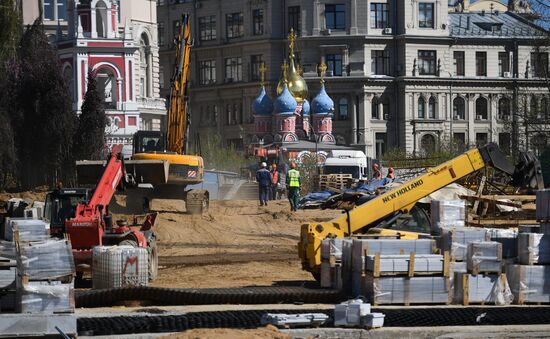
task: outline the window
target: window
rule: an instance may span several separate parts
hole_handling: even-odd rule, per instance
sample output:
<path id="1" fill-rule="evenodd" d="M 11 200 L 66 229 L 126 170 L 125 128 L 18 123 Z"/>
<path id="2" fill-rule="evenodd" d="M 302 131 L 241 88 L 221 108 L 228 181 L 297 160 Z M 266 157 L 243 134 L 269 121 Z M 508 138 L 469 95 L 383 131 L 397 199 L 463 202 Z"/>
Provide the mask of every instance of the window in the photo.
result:
<path id="1" fill-rule="evenodd" d="M 371 53 L 372 73 L 378 75 L 389 75 L 389 54 L 384 50 L 372 50 Z"/>
<path id="2" fill-rule="evenodd" d="M 201 85 L 215 84 L 216 80 L 216 61 L 214 60 L 204 60 L 199 62 L 199 80 Z"/>
<path id="3" fill-rule="evenodd" d="M 436 51 L 428 51 L 418 50 L 418 59 L 419 75 L 436 75 Z"/>
<path id="4" fill-rule="evenodd" d="M 498 118 L 502 120 L 509 120 L 510 114 L 510 100 L 507 98 L 505 98 L 504 97 L 499 99 L 498 106 Z"/>
<path id="5" fill-rule="evenodd" d="M 329 76 L 331 75 L 336 76 L 342 76 L 342 55 L 338 54 L 327 54 L 326 57 L 327 68 Z"/>
<path id="6" fill-rule="evenodd" d="M 421 141 L 421 150 L 423 151 L 424 155 L 429 155 L 435 152 L 436 150 L 436 140 L 433 134 L 426 134 L 422 136 Z"/>
<path id="7" fill-rule="evenodd" d="M 511 138 L 510 133 L 499 133 L 498 139 L 498 143 L 501 150 L 506 154 L 510 154 L 511 146 Z"/>
<path id="8" fill-rule="evenodd" d="M 206 41 L 215 40 L 217 37 L 216 20 L 216 16 L 212 15 L 213 16 L 199 17 L 199 39 L 202 41 Z"/>
<path id="9" fill-rule="evenodd" d="M 476 76 L 487 76 L 487 53 L 485 52 L 476 52 Z"/>
<path id="10" fill-rule="evenodd" d="M 453 133 L 453 142 L 455 150 L 462 152 L 466 150 L 466 144 L 465 133 Z"/>
<path id="11" fill-rule="evenodd" d="M 165 42 L 165 31 L 164 22 L 158 22 L 158 41 L 159 47 L 160 47 L 164 46 Z"/>
<path id="12" fill-rule="evenodd" d="M 47 20 L 67 20 L 67 0 L 43 0 L 43 18 Z"/>
<path id="13" fill-rule="evenodd" d="M 488 104 L 488 100 L 482 97 L 479 97 L 476 101 L 476 119 L 479 120 L 487 120 Z"/>
<path id="14" fill-rule="evenodd" d="M 377 97 L 376 97 L 372 100 L 371 109 L 371 115 L 372 119 L 380 120 L 379 104 L 379 101 Z"/>
<path id="15" fill-rule="evenodd" d="M 531 53 L 531 68 L 532 76 L 535 77 L 547 77 L 548 75 L 548 53 L 543 53 L 539 52 L 537 53 Z"/>
<path id="16" fill-rule="evenodd" d="M 548 101 L 546 97 L 544 97 L 541 99 L 540 106 L 540 113 L 543 119 L 549 119 Z"/>
<path id="17" fill-rule="evenodd" d="M 301 28 L 301 23 L 300 6 L 292 6 L 288 7 L 288 24 L 287 31 L 290 31 L 290 29 L 293 29 L 296 34 L 300 36 Z"/>
<path id="18" fill-rule="evenodd" d="M 418 100 L 418 118 L 420 119 L 424 119 L 425 117 L 425 101 L 424 97 L 420 96 Z"/>
<path id="19" fill-rule="evenodd" d="M 486 133 L 476 133 L 476 146 L 479 147 L 486 145 L 488 141 L 488 134 Z"/>
<path id="20" fill-rule="evenodd" d="M 104 94 L 104 107 L 107 109 L 116 109 L 117 97 L 117 92 L 116 77 L 113 71 L 107 68 L 100 68 L 97 72 L 97 81 L 98 91 Z M 141 86 L 143 91 L 144 86 Z"/>
<path id="21" fill-rule="evenodd" d="M 534 95 L 532 95 L 530 99 L 530 108 L 529 113 L 530 113 L 532 117 L 540 117 L 538 106 L 538 100 L 536 96 Z"/>
<path id="22" fill-rule="evenodd" d="M 242 58 L 240 57 L 234 57 L 230 58 L 226 58 L 225 61 L 225 82 L 235 82 L 242 81 Z"/>
<path id="23" fill-rule="evenodd" d="M 263 11 L 263 9 L 255 9 L 253 12 L 253 34 L 256 35 L 262 35 L 264 32 Z"/>
<path id="24" fill-rule="evenodd" d="M 165 0 L 157 0 L 157 6 L 164 6 L 165 4 Z"/>
<path id="25" fill-rule="evenodd" d="M 373 28 L 381 29 L 389 27 L 389 14 L 388 7 L 387 3 L 370 3 L 370 27 Z"/>
<path id="26" fill-rule="evenodd" d="M 460 97 L 456 97 L 453 101 L 453 119 L 456 120 L 464 120 L 465 118 L 465 103 L 464 99 Z"/>
<path id="27" fill-rule="evenodd" d="M 499 75 L 500 77 L 504 77 L 506 73 L 510 73 L 510 67 L 509 54 L 506 52 L 499 52 L 498 56 L 499 68 Z"/>
<path id="28" fill-rule="evenodd" d="M 421 3 L 423 2 L 419 3 L 419 27 L 422 28 L 433 28 L 434 26 L 434 4 L 432 3 Z"/>
<path id="29" fill-rule="evenodd" d="M 325 11 L 326 29 L 338 29 L 342 30 L 346 28 L 345 23 L 345 5 L 341 4 L 334 5 L 330 5 L 326 4 L 325 7 Z"/>
<path id="30" fill-rule="evenodd" d="M 428 105 L 428 118 L 431 119 L 435 119 L 436 117 L 436 101 L 434 97 L 433 96 L 429 98 Z"/>
<path id="31" fill-rule="evenodd" d="M 455 73 L 456 76 L 464 76 L 465 74 L 465 52 L 463 51 L 454 51 L 453 54 Z"/>
<path id="32" fill-rule="evenodd" d="M 548 137 L 544 134 L 540 133 L 536 135 L 531 139 L 532 147 L 533 151 L 534 150 L 536 156 L 540 156 L 544 151 L 548 143 Z"/>
<path id="33" fill-rule="evenodd" d="M 389 104 L 387 100 L 384 100 L 382 103 L 382 112 L 383 114 L 382 119 L 385 120 L 389 120 L 389 115 L 390 113 L 389 108 Z"/>
<path id="34" fill-rule="evenodd" d="M 347 120 L 348 118 L 348 101 L 346 97 L 341 97 L 338 103 L 339 113 L 339 120 Z"/>
<path id="35" fill-rule="evenodd" d="M 238 38 L 244 36 L 243 15 L 242 13 L 232 13 L 230 14 L 226 14 L 226 37 L 231 39 L 232 38 Z"/>
<path id="36" fill-rule="evenodd" d="M 251 58 L 251 80 L 256 81 L 260 80 L 260 67 L 263 61 L 262 59 L 262 55 L 252 55 Z"/>
<path id="37" fill-rule="evenodd" d="M 387 145 L 387 134 L 385 133 L 375 133 L 376 154 L 376 158 L 379 159 L 385 154 Z"/>

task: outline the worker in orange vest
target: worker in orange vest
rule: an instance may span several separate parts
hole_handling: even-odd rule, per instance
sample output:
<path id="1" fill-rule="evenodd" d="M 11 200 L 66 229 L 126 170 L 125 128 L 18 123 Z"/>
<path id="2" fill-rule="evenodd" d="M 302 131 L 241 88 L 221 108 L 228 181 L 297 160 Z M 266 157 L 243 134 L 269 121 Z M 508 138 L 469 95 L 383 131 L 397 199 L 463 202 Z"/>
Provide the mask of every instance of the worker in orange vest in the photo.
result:
<path id="1" fill-rule="evenodd" d="M 277 166 L 274 162 L 271 167 L 270 173 L 271 175 L 271 185 L 270 196 L 270 200 L 276 200 L 277 198 L 277 191 L 279 180 L 279 173 L 277 170 Z"/>

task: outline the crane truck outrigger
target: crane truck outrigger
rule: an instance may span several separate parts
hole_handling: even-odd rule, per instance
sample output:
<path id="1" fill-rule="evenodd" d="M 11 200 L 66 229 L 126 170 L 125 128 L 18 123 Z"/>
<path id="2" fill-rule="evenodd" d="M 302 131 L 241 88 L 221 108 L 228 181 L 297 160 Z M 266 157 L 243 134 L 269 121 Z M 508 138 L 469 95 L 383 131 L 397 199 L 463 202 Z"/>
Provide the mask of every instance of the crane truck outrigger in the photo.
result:
<path id="1" fill-rule="evenodd" d="M 427 172 L 349 211 L 345 215 L 327 222 L 302 224 L 301 233 L 298 249 L 303 269 L 311 272 L 314 276 L 318 277 L 321 262 L 320 253 L 320 246 L 323 239 L 331 237 L 339 238 L 349 236 L 356 236 L 367 233 L 385 233 L 385 229 L 376 228 L 383 220 L 394 218 L 396 215 L 410 213 L 413 218 L 422 213 L 412 213 L 416 203 L 424 197 L 480 169 L 490 166 L 507 174 L 512 178 L 511 184 L 518 187 L 526 187 L 532 189 L 540 189 L 544 187 L 540 163 L 531 152 L 522 153 L 518 164 L 514 166 L 509 162 L 496 144 L 491 143 L 483 147 L 472 149 L 436 167 L 428 169 Z M 419 233 L 414 231 L 390 231 L 385 234 L 398 233 L 402 239 L 413 239 L 418 237 Z"/>

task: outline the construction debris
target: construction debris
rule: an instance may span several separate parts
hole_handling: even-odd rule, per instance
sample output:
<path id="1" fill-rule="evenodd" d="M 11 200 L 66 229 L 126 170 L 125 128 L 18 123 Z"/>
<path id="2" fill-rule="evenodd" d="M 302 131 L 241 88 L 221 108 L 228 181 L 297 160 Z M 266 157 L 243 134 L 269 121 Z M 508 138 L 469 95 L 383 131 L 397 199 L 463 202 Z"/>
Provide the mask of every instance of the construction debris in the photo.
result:
<path id="1" fill-rule="evenodd" d="M 261 324 L 266 325 L 270 324 L 279 328 L 311 327 L 318 327 L 324 324 L 329 318 L 326 314 L 322 313 L 311 313 L 297 314 L 267 313 L 261 316 Z"/>
<path id="2" fill-rule="evenodd" d="M 335 306 L 334 315 L 334 325 L 338 327 L 347 327 L 376 328 L 383 327 L 385 317 L 383 313 L 371 313 L 371 306 L 369 303 L 365 303 L 360 299 L 352 299 Z"/>

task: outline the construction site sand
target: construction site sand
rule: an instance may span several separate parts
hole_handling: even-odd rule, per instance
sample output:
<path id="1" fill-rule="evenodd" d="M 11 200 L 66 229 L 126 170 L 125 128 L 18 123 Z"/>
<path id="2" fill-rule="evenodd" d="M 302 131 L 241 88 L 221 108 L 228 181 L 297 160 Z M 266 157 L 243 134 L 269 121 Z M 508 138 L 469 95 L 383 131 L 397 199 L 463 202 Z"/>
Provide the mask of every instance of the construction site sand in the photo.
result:
<path id="1" fill-rule="evenodd" d="M 305 222 L 329 220 L 341 214 L 337 210 L 313 210 L 290 212 L 288 201 L 271 201 L 267 207 L 259 207 L 257 201 L 237 200 L 239 201 L 212 201 L 208 212 L 201 216 L 167 212 L 161 213 L 156 232 L 159 239 L 159 258 L 160 266 L 159 277 L 152 286 L 191 288 L 202 288 L 233 287 L 256 285 L 270 285 L 277 282 L 301 280 L 312 280 L 311 275 L 301 270 L 296 246 L 299 239 L 300 225 Z"/>
<path id="2" fill-rule="evenodd" d="M 216 339 L 220 338 L 229 339 L 239 339 L 243 338 L 252 339 L 286 339 L 292 338 L 288 335 L 280 332 L 274 326 L 268 325 L 267 327 L 263 328 L 245 330 L 231 329 L 225 329 L 221 328 L 215 329 L 195 329 L 180 333 L 169 335 L 161 338 L 178 339 Z"/>

